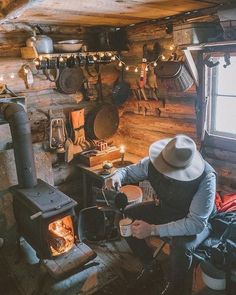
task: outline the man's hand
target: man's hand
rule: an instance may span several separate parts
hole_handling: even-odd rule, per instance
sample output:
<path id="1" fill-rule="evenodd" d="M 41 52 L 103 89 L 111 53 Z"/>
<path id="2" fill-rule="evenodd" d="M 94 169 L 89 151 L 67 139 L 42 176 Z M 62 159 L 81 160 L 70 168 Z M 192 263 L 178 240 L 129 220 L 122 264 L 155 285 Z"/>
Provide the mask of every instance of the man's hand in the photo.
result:
<path id="1" fill-rule="evenodd" d="M 105 181 L 105 188 L 108 189 L 115 189 L 119 190 L 121 186 L 121 182 L 119 176 L 116 174 L 115 174 L 109 178 L 108 177 Z"/>
<path id="2" fill-rule="evenodd" d="M 135 220 L 132 224 L 132 235 L 137 238 L 139 239 L 143 239 L 150 236 L 151 235 L 152 225 L 141 220 Z"/>

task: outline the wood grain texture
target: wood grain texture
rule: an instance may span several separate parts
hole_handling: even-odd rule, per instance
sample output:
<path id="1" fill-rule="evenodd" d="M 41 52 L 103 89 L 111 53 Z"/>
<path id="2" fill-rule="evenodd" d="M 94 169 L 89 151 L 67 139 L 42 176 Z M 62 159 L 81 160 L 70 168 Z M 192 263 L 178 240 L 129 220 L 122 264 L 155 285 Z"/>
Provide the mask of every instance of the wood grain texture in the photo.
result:
<path id="1" fill-rule="evenodd" d="M 126 1 L 106 0 L 79 0 L 62 1 L 50 0 L 36 0 L 32 1 L 22 0 L 15 1 L 3 0 L 4 5 L 0 11 L 1 13 L 2 21 L 6 21 L 10 20 L 16 22 L 38 23 L 57 24 L 66 24 L 73 25 L 77 24 L 87 26 L 103 25 L 116 26 L 122 26 L 154 19 L 163 18 L 195 10 L 213 7 L 215 7 L 219 0 L 202 2 L 203 1 L 185 0 L 180 0 L 173 5 L 173 0 L 152 0 L 148 1 L 142 0 L 135 1 L 131 0 Z M 223 0 L 219 2 L 227 2 Z"/>

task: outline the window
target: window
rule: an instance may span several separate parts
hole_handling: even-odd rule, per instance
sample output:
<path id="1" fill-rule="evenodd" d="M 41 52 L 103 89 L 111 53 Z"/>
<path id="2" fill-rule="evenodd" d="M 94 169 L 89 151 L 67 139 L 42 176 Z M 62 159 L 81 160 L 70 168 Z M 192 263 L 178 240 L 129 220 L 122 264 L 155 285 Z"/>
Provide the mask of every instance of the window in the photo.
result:
<path id="1" fill-rule="evenodd" d="M 207 121 L 207 130 L 211 135 L 215 135 L 224 137 L 229 138 L 236 138 L 236 55 L 230 54 L 223 54 L 215 54 L 212 60 L 214 65 L 213 67 L 206 66 L 206 79 L 207 77 L 206 88 L 207 92 L 206 95 L 209 99 L 208 98 Z"/>

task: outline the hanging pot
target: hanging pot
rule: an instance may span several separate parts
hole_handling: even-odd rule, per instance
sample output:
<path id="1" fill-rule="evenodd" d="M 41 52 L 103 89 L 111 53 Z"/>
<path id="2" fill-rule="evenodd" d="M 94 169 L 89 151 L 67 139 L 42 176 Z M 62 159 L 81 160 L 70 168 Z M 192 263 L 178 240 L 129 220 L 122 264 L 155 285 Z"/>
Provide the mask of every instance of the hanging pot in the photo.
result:
<path id="1" fill-rule="evenodd" d="M 162 81 L 168 89 L 173 91 L 180 92 L 186 91 L 188 89 L 193 85 L 193 80 L 183 62 L 177 61 L 159 61 L 155 69 L 155 71 L 156 77 Z"/>
<path id="2" fill-rule="evenodd" d="M 61 92 L 63 93 L 70 94 L 77 93 L 75 92 L 79 91 L 84 81 L 84 77 L 83 72 L 80 67 L 74 67 L 72 68 L 66 68 L 62 69 L 56 82 L 57 89 Z"/>
<path id="3" fill-rule="evenodd" d="M 123 76 L 124 70 L 123 65 L 122 68 L 120 76 L 118 79 L 115 83 L 112 93 L 112 98 L 114 103 L 119 106 L 120 105 L 121 105 L 130 97 L 132 93 L 130 88 L 130 84 L 124 80 Z"/>
<path id="4" fill-rule="evenodd" d="M 106 139 L 114 135 L 118 128 L 119 124 L 119 116 L 117 108 L 115 105 L 108 103 L 102 103 L 98 105 L 87 114 L 86 119 L 85 125 L 86 135 L 89 139 L 96 139 L 100 140 L 102 139 Z"/>

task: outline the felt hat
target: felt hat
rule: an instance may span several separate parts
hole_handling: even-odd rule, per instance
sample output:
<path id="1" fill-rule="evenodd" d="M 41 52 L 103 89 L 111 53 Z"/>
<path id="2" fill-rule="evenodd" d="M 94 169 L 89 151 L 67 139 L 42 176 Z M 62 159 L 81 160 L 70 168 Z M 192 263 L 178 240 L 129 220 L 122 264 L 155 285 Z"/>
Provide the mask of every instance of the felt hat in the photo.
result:
<path id="1" fill-rule="evenodd" d="M 150 160 L 153 165 L 157 171 L 170 178 L 181 181 L 191 181 L 201 176 L 204 170 L 205 166 L 204 160 L 201 155 L 197 150 L 195 142 L 189 137 L 185 135 L 180 134 L 173 138 L 169 138 L 157 141 L 152 144 L 149 149 L 149 154 Z"/>

